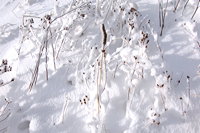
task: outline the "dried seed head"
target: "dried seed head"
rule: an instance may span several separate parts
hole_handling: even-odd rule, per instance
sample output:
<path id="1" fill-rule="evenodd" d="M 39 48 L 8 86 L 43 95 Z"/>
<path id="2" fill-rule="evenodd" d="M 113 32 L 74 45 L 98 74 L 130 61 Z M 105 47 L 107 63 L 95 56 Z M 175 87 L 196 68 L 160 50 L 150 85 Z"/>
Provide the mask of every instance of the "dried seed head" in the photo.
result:
<path id="1" fill-rule="evenodd" d="M 32 17 L 30 20 L 30 23 L 34 23 L 34 21 Z"/>
<path id="2" fill-rule="evenodd" d="M 135 55 L 134 58 L 136 61 L 138 59 Z"/>
<path id="3" fill-rule="evenodd" d="M 68 27 L 64 27 L 64 30 L 69 30 L 69 28 Z"/>
<path id="4" fill-rule="evenodd" d="M 134 8 L 130 8 L 132 9 L 129 11 L 133 12 L 138 11 Z"/>
<path id="5" fill-rule="evenodd" d="M 51 20 L 51 16 L 50 15 L 46 15 L 45 17 L 47 20 Z"/>
<path id="6" fill-rule="evenodd" d="M 157 87 L 162 88 L 164 87 L 164 84 L 161 85 L 157 84 Z"/>
<path id="7" fill-rule="evenodd" d="M 85 17 L 85 14 L 82 14 L 79 16 L 84 17 Z"/>
<path id="8" fill-rule="evenodd" d="M 2 64 L 5 65 L 7 65 L 8 61 L 6 60 L 2 60 Z"/>

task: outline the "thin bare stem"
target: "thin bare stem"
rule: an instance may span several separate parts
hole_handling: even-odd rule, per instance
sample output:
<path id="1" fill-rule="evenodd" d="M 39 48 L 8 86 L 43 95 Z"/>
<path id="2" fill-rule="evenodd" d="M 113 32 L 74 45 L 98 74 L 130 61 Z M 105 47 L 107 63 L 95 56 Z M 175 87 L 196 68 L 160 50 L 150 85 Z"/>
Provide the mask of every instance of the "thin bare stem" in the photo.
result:
<path id="1" fill-rule="evenodd" d="M 72 12 L 73 11 L 83 7 L 87 5 L 87 3 L 83 3 L 82 5 L 78 6 L 73 9 L 70 10 L 65 13 L 64 13 L 61 15 L 55 18 L 51 21 L 51 25 L 53 23 L 58 19 Z"/>
<path id="2" fill-rule="evenodd" d="M 167 0 L 166 5 L 166 6 L 167 7 L 163 8 L 164 5 L 162 0 L 162 3 L 160 0 L 158 1 L 159 3 L 159 21 L 161 29 L 160 34 L 160 36 L 162 36 L 164 27 L 165 27 L 165 20 L 168 6 L 168 2 L 169 4 L 168 0 Z"/>
<path id="3" fill-rule="evenodd" d="M 176 4 L 174 9 L 173 12 L 177 12 L 176 11 L 180 2 L 180 0 L 178 0 L 177 4 Z"/>
<path id="4" fill-rule="evenodd" d="M 159 0 L 159 25 L 161 28 L 161 4 Z"/>
<path id="5" fill-rule="evenodd" d="M 192 19 L 193 19 L 199 7 L 200 0 L 199 0 L 197 4 L 196 8 L 191 18 Z"/>
<path id="6" fill-rule="evenodd" d="M 184 11 L 189 1 L 190 0 L 187 0 L 184 6 L 182 13 L 182 15 Z"/>
<path id="7" fill-rule="evenodd" d="M 0 87 L 7 85 L 14 81 L 14 78 L 9 81 L 1 84 L 0 83 Z"/>
<path id="8" fill-rule="evenodd" d="M 36 84 L 39 70 L 40 60 L 44 49 L 44 45 L 41 45 L 40 50 L 38 55 L 38 59 L 33 73 L 31 81 L 29 87 L 29 91 L 31 91 L 32 87 Z"/>
<path id="9" fill-rule="evenodd" d="M 100 60 L 98 63 L 98 67 L 97 80 L 97 97 L 98 111 L 98 115 L 100 114 L 101 104 L 100 106 L 101 93 L 103 93 L 104 89 L 105 91 L 106 79 L 106 48 L 105 50 L 106 46 L 105 48 L 107 41 L 107 33 L 105 27 L 105 25 L 103 24 L 101 25 L 102 39 L 102 48 Z M 100 89 L 101 87 L 102 91 L 100 93 Z"/>
<path id="10" fill-rule="evenodd" d="M 10 112 L 5 116 L 6 117 L 1 120 L 0 119 L 0 123 L 6 120 L 11 114 Z"/>
<path id="11" fill-rule="evenodd" d="M 65 34 L 60 45 L 60 46 L 56 55 L 56 60 L 58 58 L 59 54 L 64 43 L 66 38 L 67 33 L 65 33 Z"/>
<path id="12" fill-rule="evenodd" d="M 44 41 L 45 45 L 45 48 L 46 52 L 45 50 L 46 54 L 45 53 L 46 58 L 45 60 L 46 66 L 45 64 L 46 68 L 46 80 L 48 80 L 48 39 L 47 41 L 48 35 L 48 30 L 47 28 L 47 33 L 45 41 L 44 39 L 45 43 Z"/>

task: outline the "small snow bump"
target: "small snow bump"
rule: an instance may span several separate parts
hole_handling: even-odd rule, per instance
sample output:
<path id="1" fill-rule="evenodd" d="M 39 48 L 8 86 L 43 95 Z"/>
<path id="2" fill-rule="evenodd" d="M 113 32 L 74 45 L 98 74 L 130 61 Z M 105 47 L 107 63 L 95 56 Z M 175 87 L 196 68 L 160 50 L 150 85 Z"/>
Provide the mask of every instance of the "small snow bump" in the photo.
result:
<path id="1" fill-rule="evenodd" d="M 151 76 L 156 76 L 156 70 L 157 69 L 153 68 L 151 70 Z"/>

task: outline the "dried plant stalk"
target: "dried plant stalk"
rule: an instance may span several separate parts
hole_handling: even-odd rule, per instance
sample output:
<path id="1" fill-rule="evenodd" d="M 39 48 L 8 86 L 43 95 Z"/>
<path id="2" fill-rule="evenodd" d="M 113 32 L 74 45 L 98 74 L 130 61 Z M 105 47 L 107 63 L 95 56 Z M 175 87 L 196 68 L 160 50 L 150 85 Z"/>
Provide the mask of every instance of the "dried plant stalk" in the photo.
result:
<path id="1" fill-rule="evenodd" d="M 191 18 L 192 19 L 193 19 L 199 7 L 200 0 L 199 0 L 196 7 L 194 12 Z"/>
<path id="2" fill-rule="evenodd" d="M 106 31 L 105 26 L 103 23 L 101 27 L 102 37 L 102 48 L 100 60 L 98 64 L 97 82 L 97 97 L 98 113 L 99 116 L 100 112 L 101 106 L 100 104 L 101 94 L 105 89 L 106 81 L 106 51 L 105 47 L 107 42 L 107 35 Z M 100 91 L 100 89 L 102 89 L 101 93 Z"/>

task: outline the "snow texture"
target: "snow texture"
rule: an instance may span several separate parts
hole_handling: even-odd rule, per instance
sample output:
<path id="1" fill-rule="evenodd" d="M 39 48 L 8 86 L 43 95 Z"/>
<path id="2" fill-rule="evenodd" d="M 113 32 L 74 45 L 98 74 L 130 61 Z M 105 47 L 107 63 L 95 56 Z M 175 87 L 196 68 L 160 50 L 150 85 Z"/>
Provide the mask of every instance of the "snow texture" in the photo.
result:
<path id="1" fill-rule="evenodd" d="M 200 132 L 200 104 L 199 100 L 200 96 L 200 18 L 199 0 L 5 0 L 0 2 L 0 96 L 0 132 L 7 133 L 176 133 L 196 133 Z"/>

